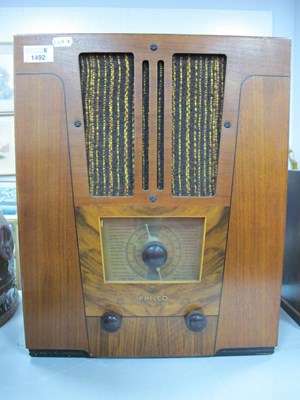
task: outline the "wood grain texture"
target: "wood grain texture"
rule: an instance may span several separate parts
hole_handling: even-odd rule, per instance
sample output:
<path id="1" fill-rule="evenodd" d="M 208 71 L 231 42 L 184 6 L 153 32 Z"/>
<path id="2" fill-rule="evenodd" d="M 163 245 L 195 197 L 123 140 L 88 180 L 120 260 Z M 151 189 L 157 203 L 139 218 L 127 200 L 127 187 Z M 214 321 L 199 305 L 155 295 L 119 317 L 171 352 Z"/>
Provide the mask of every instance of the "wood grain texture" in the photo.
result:
<path id="1" fill-rule="evenodd" d="M 52 43 L 53 35 L 18 36 L 15 41 L 16 100 L 16 146 L 20 250 L 23 286 L 26 346 L 35 349 L 74 349 L 90 351 L 93 356 L 178 356 L 211 355 L 222 348 L 271 347 L 276 344 L 279 310 L 284 235 L 288 126 L 288 87 L 290 42 L 285 39 L 171 35 L 72 35 L 73 46 L 54 48 L 54 63 L 23 63 L 23 45 L 48 45 Z M 135 186 L 133 196 L 118 198 L 89 196 L 84 125 L 75 127 L 74 122 L 83 119 L 79 64 L 79 55 L 86 52 L 113 53 L 130 53 L 134 54 Z M 171 196 L 172 162 L 172 59 L 174 54 L 218 54 L 226 56 L 225 90 L 216 193 L 213 197 L 186 198 Z M 207 219 L 202 279 L 200 283 L 178 284 L 104 284 L 99 233 L 99 217 L 146 216 L 203 217 Z M 142 63 L 146 60 L 150 63 L 150 191 L 142 189 Z M 164 161 L 165 165 L 164 190 L 158 190 L 156 173 L 157 121 L 157 62 L 164 61 L 165 78 L 164 97 Z M 200 307 L 208 317 L 208 325 L 202 333 L 194 334 L 186 329 L 183 317 L 187 312 Z M 100 330 L 99 318 L 107 310 L 117 311 L 124 316 L 121 331 L 110 335 Z M 168 295 L 168 303 L 153 302 L 137 303 L 139 295 L 157 296 Z M 158 44 L 157 52 L 150 51 L 150 43 Z M 150 194 L 158 197 L 156 202 L 149 201 Z M 228 129 L 224 127 L 224 121 L 230 122 Z M 223 276 L 225 250 L 226 254 L 225 272 Z M 229 217 L 229 236 L 227 241 Z"/>
<path id="2" fill-rule="evenodd" d="M 87 342 L 75 227 L 66 130 L 66 119 L 62 83 L 54 76 L 16 76 L 17 97 L 16 102 L 16 149 L 20 250 L 26 341 L 27 348 L 42 349 L 70 349 L 87 350 Z"/>
<path id="3" fill-rule="evenodd" d="M 277 339 L 284 240 L 285 228 L 288 139 L 288 110 L 289 82 L 288 78 L 264 77 L 253 77 L 244 82 L 241 93 L 238 134 L 231 210 L 225 270 L 216 349 L 248 347 L 272 347 L 276 345 Z"/>
<path id="4" fill-rule="evenodd" d="M 194 283 L 176 283 L 168 284 L 151 282 L 147 283 L 116 283 L 104 282 L 99 227 L 99 218 L 107 216 L 115 216 L 119 217 L 132 216 L 141 217 L 155 215 L 153 209 L 146 207 L 142 208 L 128 207 L 87 207 L 76 208 L 76 216 L 81 269 L 86 310 L 87 316 L 101 316 L 106 310 L 113 310 L 124 316 L 166 316 L 183 315 L 191 309 L 200 308 L 209 315 L 214 315 L 218 314 L 223 273 L 225 250 L 227 235 L 229 209 L 215 207 L 202 209 L 190 207 L 161 208 L 155 211 L 160 217 L 181 216 L 206 216 L 206 232 L 202 273 L 201 281 Z M 140 296 L 168 296 L 168 302 L 158 302 L 154 301 L 144 302 L 139 300 Z"/>
<path id="5" fill-rule="evenodd" d="M 92 317 L 87 317 L 87 322 L 90 346 L 90 354 L 95 357 L 160 357 L 205 356 L 213 354 L 214 348 L 217 321 L 217 317 L 207 316 L 207 324 L 204 330 L 199 332 L 193 332 L 186 328 L 184 317 L 134 318 L 123 318 L 120 330 L 114 333 L 108 333 L 103 330 L 100 325 L 100 318 Z"/>
<path id="6" fill-rule="evenodd" d="M 15 64 L 22 73 L 54 73 L 62 79 L 66 93 L 66 102 L 70 140 L 70 150 L 75 206 L 98 205 L 100 199 L 89 195 L 84 138 L 84 126 L 75 129 L 74 122 L 77 118 L 83 122 L 83 117 L 78 57 L 80 53 L 97 52 L 134 53 L 135 73 L 134 92 L 136 134 L 135 161 L 135 191 L 132 197 L 119 198 L 117 203 L 125 205 L 148 205 L 154 208 L 158 205 L 149 203 L 149 194 L 157 194 L 158 204 L 171 206 L 184 205 L 187 199 L 171 196 L 172 124 L 172 58 L 174 54 L 224 54 L 227 60 L 226 67 L 225 94 L 223 113 L 223 121 L 231 121 L 231 129 L 226 129 L 222 125 L 216 196 L 209 198 L 201 198 L 189 199 L 195 204 L 202 206 L 228 206 L 230 202 L 239 94 L 241 82 L 250 75 L 264 74 L 269 75 L 289 75 L 289 57 L 290 45 L 286 39 L 209 36 L 177 35 L 148 35 L 88 34 L 84 35 L 72 35 L 73 45 L 67 48 L 55 48 L 55 62 L 39 64 L 22 63 L 23 45 L 42 45 L 51 43 L 53 35 L 17 36 L 15 40 L 16 48 Z M 149 61 L 152 78 L 151 82 L 150 123 L 152 135 L 150 147 L 156 150 L 156 83 L 155 79 L 158 60 L 163 60 L 165 69 L 165 157 L 165 190 L 161 191 L 153 184 L 150 191 L 142 191 L 141 158 L 141 98 L 142 64 L 144 60 Z M 156 183 L 156 161 L 151 164 L 151 180 Z M 102 205 L 109 205 L 113 199 L 104 196 L 101 200 Z M 158 50 L 154 52 L 150 50 L 150 43 L 158 44 Z"/>

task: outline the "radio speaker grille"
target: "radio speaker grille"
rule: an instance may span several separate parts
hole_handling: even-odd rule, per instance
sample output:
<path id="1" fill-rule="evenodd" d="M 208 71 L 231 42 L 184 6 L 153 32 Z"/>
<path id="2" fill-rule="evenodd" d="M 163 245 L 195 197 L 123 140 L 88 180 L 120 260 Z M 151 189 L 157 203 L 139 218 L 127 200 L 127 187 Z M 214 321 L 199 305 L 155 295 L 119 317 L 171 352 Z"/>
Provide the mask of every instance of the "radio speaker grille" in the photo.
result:
<path id="1" fill-rule="evenodd" d="M 157 83 L 157 188 L 162 191 L 164 187 L 164 62 L 159 60 L 157 67 L 157 74 L 158 78 Z"/>
<path id="2" fill-rule="evenodd" d="M 221 55 L 191 55 L 179 54 L 173 56 L 173 96 L 172 106 L 173 110 L 172 145 L 172 194 L 176 196 L 214 196 L 216 189 L 220 136 L 224 91 L 226 57 Z"/>
<path id="3" fill-rule="evenodd" d="M 132 196 L 134 187 L 134 103 L 133 99 L 134 75 L 134 60 L 132 54 L 104 54 L 93 53 L 80 55 L 80 69 L 84 119 L 85 125 L 85 137 L 89 186 L 91 196 Z"/>
<path id="4" fill-rule="evenodd" d="M 143 65 L 143 70 L 142 93 L 142 148 L 143 146 L 142 168 L 143 190 L 149 190 L 149 93 L 149 62 L 144 60 Z"/>
<path id="5" fill-rule="evenodd" d="M 174 196 L 215 196 L 217 176 L 221 125 L 223 106 L 226 58 L 222 55 L 197 55 L 177 54 L 173 56 L 172 99 L 172 165 L 164 166 L 164 112 L 164 61 L 159 61 L 157 65 L 157 108 L 156 112 L 157 124 L 157 188 L 163 191 L 165 167 L 171 169 L 172 179 L 171 191 Z M 133 54 L 105 54 L 91 53 L 80 55 L 80 69 L 85 131 L 85 138 L 90 196 L 132 196 L 134 189 L 134 64 Z M 149 98 L 150 94 L 149 79 L 149 61 L 144 61 L 142 67 L 142 152 L 142 168 L 143 190 L 149 190 L 150 115 Z"/>

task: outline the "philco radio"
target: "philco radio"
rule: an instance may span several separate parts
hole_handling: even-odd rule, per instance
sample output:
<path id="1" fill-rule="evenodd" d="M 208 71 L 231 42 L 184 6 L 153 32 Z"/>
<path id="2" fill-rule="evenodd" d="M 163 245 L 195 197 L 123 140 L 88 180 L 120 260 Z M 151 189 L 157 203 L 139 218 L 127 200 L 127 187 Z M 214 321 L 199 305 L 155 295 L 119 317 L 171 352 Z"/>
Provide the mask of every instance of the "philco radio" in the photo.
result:
<path id="1" fill-rule="evenodd" d="M 18 209 L 26 345 L 32 356 L 53 355 L 108 357 L 166 357 L 272 353 L 277 342 L 285 226 L 288 145 L 290 41 L 286 39 L 241 37 L 166 35 L 77 34 L 17 36 L 15 40 L 15 108 Z"/>

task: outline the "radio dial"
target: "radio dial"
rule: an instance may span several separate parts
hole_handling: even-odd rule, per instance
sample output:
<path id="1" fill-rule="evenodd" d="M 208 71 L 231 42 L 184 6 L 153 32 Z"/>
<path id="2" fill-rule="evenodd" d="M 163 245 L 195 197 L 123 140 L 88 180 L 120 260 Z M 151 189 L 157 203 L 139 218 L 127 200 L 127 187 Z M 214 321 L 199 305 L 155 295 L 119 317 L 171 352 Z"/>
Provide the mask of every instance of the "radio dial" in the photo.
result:
<path id="1" fill-rule="evenodd" d="M 166 263 L 167 259 L 167 251 L 165 247 L 161 242 L 157 241 L 154 241 L 147 243 L 144 247 L 142 251 L 142 257 L 143 261 L 148 267 L 152 269 L 156 269 L 160 268 Z"/>

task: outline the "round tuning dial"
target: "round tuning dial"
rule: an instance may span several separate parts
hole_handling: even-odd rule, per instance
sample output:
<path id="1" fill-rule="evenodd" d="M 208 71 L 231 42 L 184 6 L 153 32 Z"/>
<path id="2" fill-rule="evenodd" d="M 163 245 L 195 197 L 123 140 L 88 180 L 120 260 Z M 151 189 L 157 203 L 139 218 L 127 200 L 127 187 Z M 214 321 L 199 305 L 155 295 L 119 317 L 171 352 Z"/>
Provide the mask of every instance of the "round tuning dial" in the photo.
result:
<path id="1" fill-rule="evenodd" d="M 167 251 L 165 247 L 161 242 L 157 241 L 152 241 L 148 243 L 147 243 L 142 250 L 142 259 L 143 261 L 149 268 L 156 269 L 160 268 L 166 263 L 167 259 Z"/>

